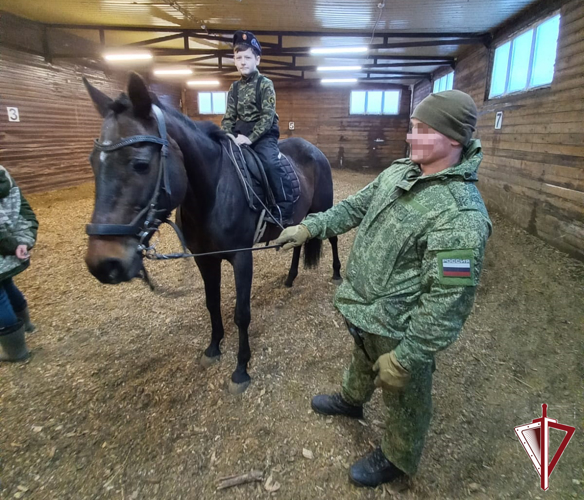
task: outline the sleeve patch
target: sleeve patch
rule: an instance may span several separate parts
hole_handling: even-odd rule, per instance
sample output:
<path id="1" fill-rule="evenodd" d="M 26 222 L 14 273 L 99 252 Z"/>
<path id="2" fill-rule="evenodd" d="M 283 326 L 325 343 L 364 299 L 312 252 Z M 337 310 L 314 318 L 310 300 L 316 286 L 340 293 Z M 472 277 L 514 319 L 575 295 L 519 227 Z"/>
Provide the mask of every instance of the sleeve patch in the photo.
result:
<path id="1" fill-rule="evenodd" d="M 437 254 L 438 272 L 438 279 L 441 284 L 463 286 L 475 286 L 474 254 L 473 249 L 467 250 L 457 250 L 440 252 Z"/>

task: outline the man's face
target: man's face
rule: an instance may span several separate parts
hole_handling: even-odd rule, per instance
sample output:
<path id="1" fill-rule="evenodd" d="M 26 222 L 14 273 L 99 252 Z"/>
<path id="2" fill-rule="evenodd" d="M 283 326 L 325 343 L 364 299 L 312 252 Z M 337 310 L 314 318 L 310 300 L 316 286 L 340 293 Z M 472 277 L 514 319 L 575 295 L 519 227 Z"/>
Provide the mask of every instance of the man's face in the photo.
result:
<path id="1" fill-rule="evenodd" d="M 449 138 L 413 117 L 411 121 L 411 130 L 407 135 L 407 141 L 411 146 L 410 159 L 414 162 L 420 164 L 429 164 L 447 157 L 451 154 L 453 147 L 461 146 L 459 143 Z"/>
<path id="2" fill-rule="evenodd" d="M 235 52 L 234 59 L 235 65 L 237 69 L 242 76 L 247 76 L 255 71 L 260 61 L 260 56 L 256 56 L 251 48 L 244 51 Z"/>

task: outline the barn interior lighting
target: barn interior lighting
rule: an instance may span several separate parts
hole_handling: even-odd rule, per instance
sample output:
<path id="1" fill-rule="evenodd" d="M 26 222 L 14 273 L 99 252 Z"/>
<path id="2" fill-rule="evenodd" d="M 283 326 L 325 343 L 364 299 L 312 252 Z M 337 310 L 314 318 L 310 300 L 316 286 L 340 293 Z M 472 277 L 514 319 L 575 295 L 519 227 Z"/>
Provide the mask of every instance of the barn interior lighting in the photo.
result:
<path id="1" fill-rule="evenodd" d="M 340 78 L 336 79 L 321 79 L 321 83 L 323 84 L 344 83 L 355 83 L 358 81 L 357 78 Z"/>
<path id="2" fill-rule="evenodd" d="M 193 73 L 192 69 L 188 68 L 177 68 L 173 69 L 158 69 L 154 70 L 154 74 L 160 76 L 184 75 L 192 75 Z"/>
<path id="3" fill-rule="evenodd" d="M 190 86 L 213 86 L 218 85 L 221 83 L 217 80 L 191 80 L 186 83 Z"/>
<path id="4" fill-rule="evenodd" d="M 368 46 L 359 46 L 355 47 L 326 47 L 310 48 L 310 54 L 313 55 L 342 54 L 351 53 L 364 53 L 368 51 Z"/>
<path id="5" fill-rule="evenodd" d="M 122 61 L 143 60 L 149 60 L 153 58 L 153 55 L 149 52 L 136 52 L 134 53 L 116 53 L 104 54 L 104 58 L 108 61 Z"/>
<path id="6" fill-rule="evenodd" d="M 356 65 L 354 66 L 321 66 L 317 67 L 317 71 L 360 71 L 362 68 L 362 66 Z"/>

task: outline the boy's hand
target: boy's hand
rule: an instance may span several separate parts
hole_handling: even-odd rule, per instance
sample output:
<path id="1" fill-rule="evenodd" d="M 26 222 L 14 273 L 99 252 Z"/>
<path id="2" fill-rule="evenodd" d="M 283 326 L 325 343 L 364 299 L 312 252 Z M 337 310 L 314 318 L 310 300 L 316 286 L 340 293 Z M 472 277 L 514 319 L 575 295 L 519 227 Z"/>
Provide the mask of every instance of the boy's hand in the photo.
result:
<path id="1" fill-rule="evenodd" d="M 247 136 L 239 134 L 235 139 L 236 144 L 241 145 L 251 145 L 252 143 Z"/>
<path id="2" fill-rule="evenodd" d="M 28 252 L 27 246 L 25 245 L 18 245 L 15 254 L 16 255 L 18 259 L 23 260 L 30 258 L 30 254 Z"/>

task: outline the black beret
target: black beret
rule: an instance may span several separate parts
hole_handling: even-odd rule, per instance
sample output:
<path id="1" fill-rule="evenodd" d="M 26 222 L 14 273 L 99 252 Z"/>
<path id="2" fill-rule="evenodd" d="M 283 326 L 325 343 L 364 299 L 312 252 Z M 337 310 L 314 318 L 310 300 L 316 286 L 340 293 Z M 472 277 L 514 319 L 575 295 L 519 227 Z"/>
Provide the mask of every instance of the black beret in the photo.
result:
<path id="1" fill-rule="evenodd" d="M 259 56 L 262 52 L 261 46 L 259 42 L 253 33 L 249 31 L 235 31 L 233 38 L 233 45 L 246 45 L 253 49 Z"/>

